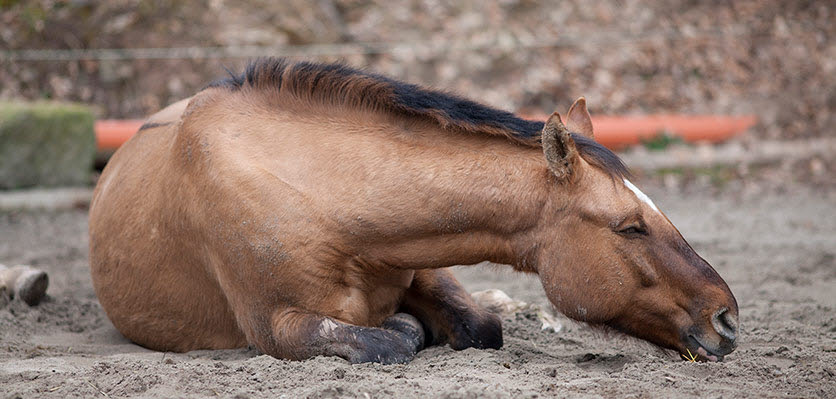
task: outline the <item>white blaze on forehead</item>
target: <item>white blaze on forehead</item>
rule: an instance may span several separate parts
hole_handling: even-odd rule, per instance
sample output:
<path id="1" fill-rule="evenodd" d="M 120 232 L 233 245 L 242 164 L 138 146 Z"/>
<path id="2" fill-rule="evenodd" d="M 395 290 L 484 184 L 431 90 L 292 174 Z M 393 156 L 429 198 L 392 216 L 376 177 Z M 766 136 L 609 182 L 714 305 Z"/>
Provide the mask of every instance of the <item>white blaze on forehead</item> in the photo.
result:
<path id="1" fill-rule="evenodd" d="M 632 191 L 638 198 L 640 200 L 644 202 L 650 206 L 654 210 L 659 213 L 660 212 L 651 199 L 644 193 L 627 179 L 623 179 L 626 187 Z"/>

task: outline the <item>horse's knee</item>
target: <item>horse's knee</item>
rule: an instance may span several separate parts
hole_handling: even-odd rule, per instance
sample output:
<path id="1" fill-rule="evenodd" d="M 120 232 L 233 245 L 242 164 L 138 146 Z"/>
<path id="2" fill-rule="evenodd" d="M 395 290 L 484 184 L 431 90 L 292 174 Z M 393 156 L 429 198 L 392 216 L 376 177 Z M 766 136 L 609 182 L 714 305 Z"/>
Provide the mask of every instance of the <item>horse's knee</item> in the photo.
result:
<path id="1" fill-rule="evenodd" d="M 475 303 L 467 292 L 455 279 L 449 271 L 443 270 L 421 270 L 416 276 L 402 304 L 402 309 L 417 316 L 424 323 L 427 343 L 433 345 L 449 344 L 455 350 L 470 348 L 500 348 L 503 344 L 501 319 Z"/>

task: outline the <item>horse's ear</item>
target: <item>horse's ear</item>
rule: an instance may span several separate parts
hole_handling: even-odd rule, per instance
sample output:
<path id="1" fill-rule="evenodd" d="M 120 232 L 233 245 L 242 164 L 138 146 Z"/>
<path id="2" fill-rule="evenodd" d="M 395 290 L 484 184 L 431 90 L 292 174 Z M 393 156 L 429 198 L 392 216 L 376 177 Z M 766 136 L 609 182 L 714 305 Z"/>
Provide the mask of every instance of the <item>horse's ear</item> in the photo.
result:
<path id="1" fill-rule="evenodd" d="M 590 115 L 586 107 L 586 102 L 584 97 L 579 97 L 569 109 L 567 116 L 567 126 L 569 130 L 578 133 L 591 139 L 594 139 L 593 132 L 593 128 Z"/>
<path id="2" fill-rule="evenodd" d="M 576 174 L 579 157 L 574 140 L 573 140 L 569 131 L 563 124 L 559 114 L 555 111 L 549 118 L 545 124 L 541 136 L 543 149 L 549 168 L 559 181 L 571 181 Z"/>

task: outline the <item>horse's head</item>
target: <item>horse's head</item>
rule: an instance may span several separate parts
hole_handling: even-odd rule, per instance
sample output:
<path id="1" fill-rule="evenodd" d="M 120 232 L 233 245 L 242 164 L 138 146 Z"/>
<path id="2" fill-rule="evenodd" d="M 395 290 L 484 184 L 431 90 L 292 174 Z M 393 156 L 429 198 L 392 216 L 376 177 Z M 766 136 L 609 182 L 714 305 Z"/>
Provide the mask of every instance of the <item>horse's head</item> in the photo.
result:
<path id="1" fill-rule="evenodd" d="M 734 350 L 738 323 L 738 305 L 728 286 L 712 267 L 694 251 L 664 214 L 659 211 L 652 201 L 624 176 L 619 167 L 624 168 L 615 156 L 599 147 L 578 151 L 581 144 L 589 146 L 592 138 L 592 124 L 583 99 L 579 99 L 569 110 L 566 127 L 556 112 L 550 117 L 543 130 L 542 141 L 552 178 L 553 194 L 543 214 L 541 236 L 545 238 L 537 250 L 537 268 L 549 300 L 567 316 L 594 324 L 605 325 L 664 347 L 705 359 L 718 360 Z"/>

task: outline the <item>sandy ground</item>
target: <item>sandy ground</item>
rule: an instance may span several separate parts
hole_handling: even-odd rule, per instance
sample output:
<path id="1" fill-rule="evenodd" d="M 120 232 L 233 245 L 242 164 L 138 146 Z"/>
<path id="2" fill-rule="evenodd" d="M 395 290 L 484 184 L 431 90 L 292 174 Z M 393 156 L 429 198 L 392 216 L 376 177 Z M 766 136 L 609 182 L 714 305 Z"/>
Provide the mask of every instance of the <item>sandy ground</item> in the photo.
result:
<path id="1" fill-rule="evenodd" d="M 740 347 L 722 363 L 691 363 L 643 342 L 565 321 L 563 332 L 542 332 L 533 314 L 521 313 L 504 319 L 505 347 L 500 350 L 468 350 L 456 352 L 445 346 L 423 350 L 411 364 L 384 366 L 373 364 L 351 365 L 338 358 L 318 358 L 301 362 L 280 361 L 252 350 L 200 351 L 182 354 L 153 352 L 130 343 L 113 328 L 95 298 L 88 271 L 86 210 L 0 213 L 0 262 L 10 265 L 24 262 L 48 270 L 51 281 L 48 299 L 32 309 L 19 301 L 0 306 L 0 397 L 214 397 L 554 397 L 836 397 L 836 191 L 806 187 L 776 190 L 768 195 L 760 193 L 718 195 L 698 190 L 687 197 L 645 182 L 646 190 L 695 247 L 728 282 L 740 305 L 741 326 Z M 542 304 L 546 301 L 538 280 L 505 271 L 501 266 L 458 268 L 457 272 L 470 291 L 499 287 L 516 299 Z"/>

